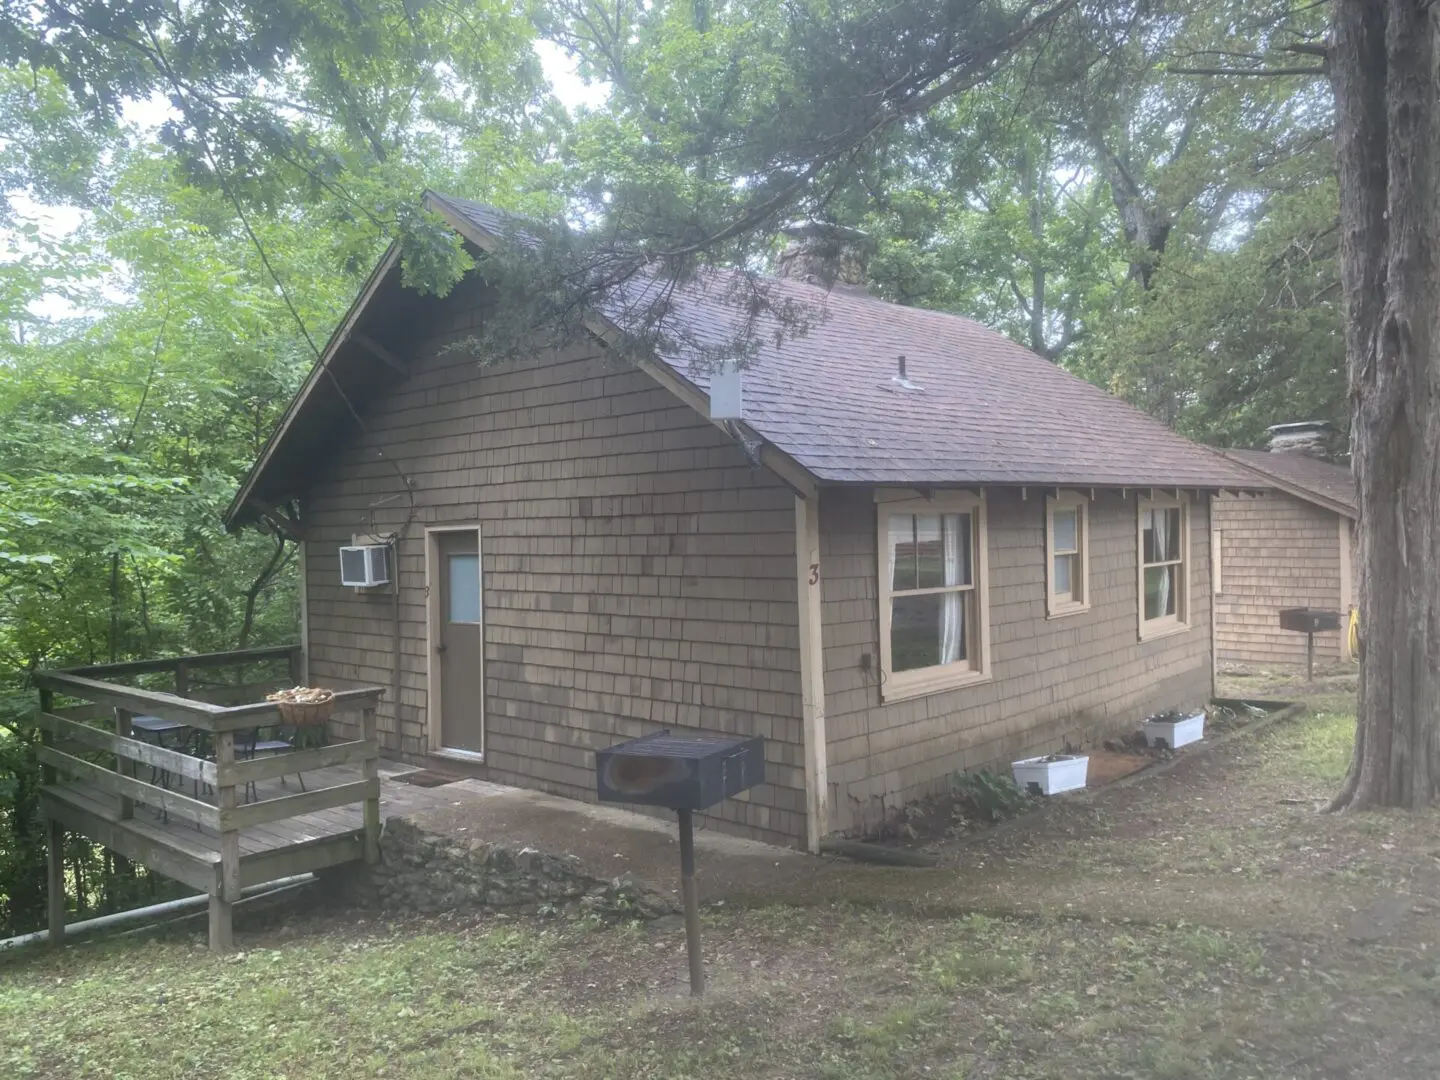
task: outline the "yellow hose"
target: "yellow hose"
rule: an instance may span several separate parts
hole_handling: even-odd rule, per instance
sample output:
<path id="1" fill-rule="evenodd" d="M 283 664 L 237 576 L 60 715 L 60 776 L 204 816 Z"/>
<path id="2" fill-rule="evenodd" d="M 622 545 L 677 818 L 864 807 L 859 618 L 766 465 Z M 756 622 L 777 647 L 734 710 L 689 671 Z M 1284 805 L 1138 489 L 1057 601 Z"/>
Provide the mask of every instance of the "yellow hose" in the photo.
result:
<path id="1" fill-rule="evenodd" d="M 1358 657 L 1359 647 L 1359 625 L 1358 608 L 1352 608 L 1349 615 L 1349 620 L 1347 640 L 1347 648 L 1348 656 L 1352 659 Z"/>

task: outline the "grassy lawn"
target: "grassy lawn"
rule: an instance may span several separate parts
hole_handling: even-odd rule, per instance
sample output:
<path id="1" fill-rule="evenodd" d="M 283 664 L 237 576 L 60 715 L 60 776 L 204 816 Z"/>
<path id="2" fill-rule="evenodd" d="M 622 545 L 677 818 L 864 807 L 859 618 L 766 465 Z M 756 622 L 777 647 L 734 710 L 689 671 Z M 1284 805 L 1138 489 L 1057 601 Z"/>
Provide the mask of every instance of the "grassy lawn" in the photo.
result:
<path id="1" fill-rule="evenodd" d="M 1209 1078 L 1433 1077 L 1440 1074 L 1440 931 L 1434 911 L 1418 910 L 1395 936 L 1364 946 L 1328 926 L 1296 924 L 1282 905 L 1268 927 L 1236 930 L 1226 921 L 1123 920 L 1100 914 L 928 918 L 826 898 L 803 906 L 713 907 L 704 925 L 711 993 L 698 1005 L 685 997 L 683 932 L 667 924 L 619 925 L 527 917 L 382 922 L 345 912 L 279 912 L 242 934 L 243 954 L 213 959 L 190 932 L 116 939 L 0 958 L 0 1077 L 235 1078 L 379 1077 L 774 1078 Z M 1309 803 L 1333 787 L 1344 767 L 1353 720 L 1335 709 L 1195 756 L 1196 769 L 1086 804 L 1059 804 L 1033 825 L 966 847 L 975 866 L 1022 857 L 1030 867 L 1064 869 L 1076 897 L 1131 875 L 1178 889 L 1248 878 L 1274 884 L 1277 895 L 1322 890 L 1342 905 L 1369 875 L 1428 891 L 1440 862 L 1436 821 L 1319 815 Z M 1159 831 L 1167 810 L 1183 813 Z"/>

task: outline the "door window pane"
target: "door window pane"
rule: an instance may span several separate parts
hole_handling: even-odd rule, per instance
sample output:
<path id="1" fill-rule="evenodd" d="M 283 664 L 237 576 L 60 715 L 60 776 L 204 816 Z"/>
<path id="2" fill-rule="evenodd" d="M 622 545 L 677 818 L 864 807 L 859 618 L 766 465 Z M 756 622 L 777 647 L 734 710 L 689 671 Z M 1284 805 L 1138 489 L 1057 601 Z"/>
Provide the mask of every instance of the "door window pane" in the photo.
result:
<path id="1" fill-rule="evenodd" d="M 447 621 L 461 623 L 479 623 L 481 619 L 480 601 L 479 558 L 478 554 L 451 554 L 448 558 L 448 574 Z"/>

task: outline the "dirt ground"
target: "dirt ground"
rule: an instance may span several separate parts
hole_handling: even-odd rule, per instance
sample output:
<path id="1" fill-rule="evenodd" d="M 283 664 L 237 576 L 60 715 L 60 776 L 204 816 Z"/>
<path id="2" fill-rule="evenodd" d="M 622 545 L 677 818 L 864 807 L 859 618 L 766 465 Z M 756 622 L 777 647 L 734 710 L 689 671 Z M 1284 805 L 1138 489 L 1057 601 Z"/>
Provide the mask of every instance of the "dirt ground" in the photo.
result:
<path id="1" fill-rule="evenodd" d="M 1343 771 L 1353 733 L 1352 690 L 1334 681 L 1308 691 L 1311 713 L 1179 752 L 1173 765 L 1079 797 L 1063 796 L 1005 827 L 939 844 L 940 869 L 880 869 L 835 861 L 810 861 L 804 882 L 785 875 L 739 888 L 711 879 L 703 931 L 710 992 L 698 1003 L 686 997 L 683 929 L 674 918 L 636 925 L 531 916 L 380 920 L 349 911 L 281 909 L 241 924 L 242 955 L 214 960 L 191 929 L 0 958 L 0 1075 L 20 1077 L 351 1077 L 801 1078 L 818 1080 L 1142 1078 L 1146 1079 L 1433 1080 L 1440 1068 L 1440 814 L 1321 814 Z M 1228 689 L 1248 699 L 1296 695 L 1273 676 L 1250 675 Z"/>

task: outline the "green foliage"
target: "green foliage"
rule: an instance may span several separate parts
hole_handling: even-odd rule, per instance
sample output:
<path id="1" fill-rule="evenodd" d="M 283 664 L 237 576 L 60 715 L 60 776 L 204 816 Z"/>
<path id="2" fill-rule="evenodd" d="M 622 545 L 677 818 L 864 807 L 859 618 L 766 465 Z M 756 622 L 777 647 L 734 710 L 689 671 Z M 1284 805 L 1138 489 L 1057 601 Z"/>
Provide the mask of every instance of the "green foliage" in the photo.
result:
<path id="1" fill-rule="evenodd" d="M 10 226 L 0 274 L 0 411 L 8 418 L 0 440 L 0 692 L 25 702 L 28 672 L 39 666 L 222 649 L 294 639 L 294 547 L 273 534 L 223 535 L 219 517 L 331 329 L 387 242 L 401 240 L 406 283 L 443 294 L 470 263 L 455 237 L 417 210 L 418 196 L 428 185 L 534 211 L 553 205 L 539 183 L 558 111 L 542 103 L 531 20 L 509 0 L 459 5 L 392 0 L 364 5 L 294 0 L 277 3 L 0 4 L 0 225 Z M 0 894 L 32 895 L 43 870 L 32 834 L 34 764 L 17 740 L 0 757 L 0 784 L 18 793 L 16 811 L 0 822 Z M 100 906 L 122 902 L 110 861 L 77 849 L 71 871 L 101 879 Z M 36 202 L 78 210 L 82 225 L 66 235 L 28 219 Z M 33 928 L 37 911 L 0 908 L 0 932 Z M 141 130 L 133 121 L 164 107 L 157 127 Z"/>
<path id="2" fill-rule="evenodd" d="M 1327 31 L 1325 6 L 1278 0 L 1150 0 L 1134 5 L 1087 3 L 1020 7 L 1040 28 L 1032 34 L 1017 29 L 1014 6 L 985 4 L 595 4 L 585 0 L 547 4 L 544 31 L 575 53 L 585 74 L 611 82 L 608 105 L 580 116 L 568 138 L 568 192 L 603 229 L 598 246 L 641 253 L 607 263 L 581 243 L 568 258 L 588 269 L 570 280 L 627 280 L 637 269 L 682 280 L 703 262 L 759 269 L 774 252 L 779 223 L 810 215 L 861 227 L 876 238 L 870 286 L 890 299 L 974 316 L 1193 435 L 1224 444 L 1252 442 L 1268 424 L 1304 416 L 1343 418 L 1329 88 L 1308 56 Z M 1303 74 L 1258 78 L 1217 75 L 1230 67 L 1299 69 Z M 1002 42 L 993 58 L 974 64 L 989 42 Z M 973 52 L 967 61 L 950 50 L 963 38 Z M 758 288 L 745 297 L 760 311 L 767 301 Z M 573 296 L 550 306 L 568 313 Z"/>
<path id="3" fill-rule="evenodd" d="M 973 772 L 955 773 L 951 778 L 951 792 L 965 801 L 973 813 L 984 821 L 997 822 L 1025 812 L 1030 806 L 1029 796 L 1010 776 L 983 769 Z"/>
<path id="4" fill-rule="evenodd" d="M 1089 349 L 1081 367 L 1084 372 L 1144 408 L 1173 422 L 1184 434 L 1225 445 L 1260 445 L 1266 426 L 1299 418 L 1329 420 L 1342 429 L 1348 426 L 1342 300 L 1339 288 L 1337 197 L 1333 179 L 1324 172 L 1292 190 L 1273 194 L 1249 234 L 1233 246 L 1217 250 L 1177 251 L 1156 272 L 1153 288 L 1134 309 L 1108 324 L 1103 350 Z"/>

